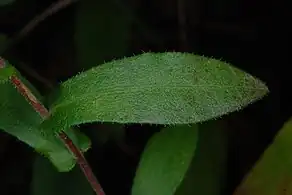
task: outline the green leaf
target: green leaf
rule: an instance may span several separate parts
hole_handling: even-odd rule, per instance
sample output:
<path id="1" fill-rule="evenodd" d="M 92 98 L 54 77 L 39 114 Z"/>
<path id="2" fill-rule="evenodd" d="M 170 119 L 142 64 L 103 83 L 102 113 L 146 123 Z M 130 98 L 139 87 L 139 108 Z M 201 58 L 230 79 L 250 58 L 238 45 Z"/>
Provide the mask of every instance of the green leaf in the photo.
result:
<path id="1" fill-rule="evenodd" d="M 81 0 L 77 8 L 75 24 L 75 42 L 78 60 L 80 67 L 87 69 L 98 64 L 104 63 L 104 61 L 113 59 L 113 58 L 125 56 L 128 49 L 129 41 L 130 40 L 132 19 L 135 17 L 131 15 L 131 10 L 119 0 Z"/>
<path id="2" fill-rule="evenodd" d="M 184 127 L 184 126 L 173 128 L 173 134 L 182 134 L 181 132 L 184 128 L 188 128 L 189 131 L 193 130 L 198 130 L 198 139 L 195 150 L 195 155 L 188 157 L 192 159 L 187 170 L 180 181 L 178 185 L 174 186 L 170 184 L 172 182 L 170 175 L 174 174 L 180 169 L 174 163 L 177 161 L 182 162 L 186 157 L 180 157 L 178 156 L 176 160 L 168 159 L 167 156 L 176 156 L 176 152 L 183 151 L 188 151 L 180 146 L 188 143 L 184 143 L 192 138 L 184 139 L 180 136 L 181 142 L 175 140 L 174 135 L 172 142 L 168 141 L 166 145 L 165 141 L 161 139 L 156 142 L 156 148 L 154 148 L 153 139 L 159 140 L 153 137 L 149 142 L 142 157 L 135 180 L 134 179 L 133 195 L 137 194 L 141 195 L 145 194 L 162 195 L 164 194 L 187 195 L 201 194 L 206 195 L 221 195 L 224 188 L 225 183 L 227 155 L 227 135 L 220 121 L 212 121 L 207 123 L 202 124 L 191 127 Z M 165 131 L 170 131 L 166 127 Z M 151 153 L 150 150 L 149 144 L 151 147 Z"/>
<path id="3" fill-rule="evenodd" d="M 84 72 L 70 79 L 62 84 L 58 92 L 60 96 L 54 103 L 50 110 L 51 114 L 50 118 L 44 122 L 43 128 L 52 128 L 56 131 L 60 129 L 67 129 L 69 126 L 96 121 L 106 122 L 129 123 L 179 124 L 186 124 L 199 122 L 208 120 L 239 109 L 244 106 L 264 96 L 268 91 L 267 87 L 259 80 L 246 73 L 223 62 L 217 60 L 184 53 L 144 53 L 144 54 L 107 63 Z"/>
<path id="4" fill-rule="evenodd" d="M 71 172 L 63 173 L 57 172 L 50 162 L 46 159 L 41 156 L 37 156 L 33 168 L 33 172 L 31 186 L 31 195 L 94 195 L 93 191 L 91 187 L 79 168 L 80 167 L 74 167 Z"/>
<path id="5" fill-rule="evenodd" d="M 14 67 L 6 60 L 2 58 L 2 59 L 4 63 L 4 68 L 0 68 L 0 85 L 2 80 L 2 83 L 4 83 L 8 82 L 11 76 L 16 76 L 21 79 L 22 83 L 28 87 L 36 97 L 38 99 L 42 102 L 43 98 L 33 85 L 27 80 L 23 77 L 22 77 L 20 72 Z"/>
<path id="6" fill-rule="evenodd" d="M 211 121 L 209 122 L 198 125 L 198 136 L 199 138 L 197 144 L 196 151 L 185 177 L 175 194 L 176 195 L 222 195 L 226 184 L 227 162 L 227 132 L 223 126 L 221 121 Z"/>
<path id="7" fill-rule="evenodd" d="M 277 195 L 292 194 L 292 155 L 291 151 L 292 145 L 292 117 L 290 120 L 286 122 L 282 128 L 278 133 L 275 138 L 273 142 L 266 150 L 260 159 L 253 168 L 243 181 L 234 194 L 235 195 Z"/>
<path id="8" fill-rule="evenodd" d="M 149 141 L 144 152 L 143 152 L 135 178 L 132 190 L 132 195 L 173 195 L 182 181 L 188 169 L 195 151 L 198 138 L 197 126 L 193 126 L 183 126 L 169 127 L 154 135 Z"/>
<path id="9" fill-rule="evenodd" d="M 45 156 L 49 158 L 59 171 L 68 171 L 74 167 L 75 163 L 75 159 L 71 153 L 67 149 L 61 141 L 57 136 L 56 132 L 50 131 L 43 131 L 38 128 L 43 120 L 33 109 L 31 105 L 27 102 L 23 96 L 21 96 L 11 82 L 2 82 L 0 85 L 0 129 L 1 129 L 14 136 L 20 140 L 24 142 Z M 77 131 L 67 131 L 68 135 L 79 148 L 84 151 L 88 149 L 90 145 L 90 141 L 84 135 Z M 22 78 L 20 74 L 14 68 L 15 72 L 14 72 L 29 88 L 31 85 L 26 79 Z M 0 75 L 4 75 L 8 77 L 11 72 L 7 71 L 2 72 L 6 69 L 0 69 Z M 35 89 L 31 88 L 37 98 L 41 101 L 43 99 L 39 97 L 41 97 Z M 10 65 L 6 66 L 9 67 Z"/>
<path id="10" fill-rule="evenodd" d="M 9 81 L 9 79 L 11 76 L 16 74 L 16 71 L 14 67 L 8 64 L 8 66 L 7 64 L 4 68 L 0 68 L 0 84 L 5 82 Z"/>

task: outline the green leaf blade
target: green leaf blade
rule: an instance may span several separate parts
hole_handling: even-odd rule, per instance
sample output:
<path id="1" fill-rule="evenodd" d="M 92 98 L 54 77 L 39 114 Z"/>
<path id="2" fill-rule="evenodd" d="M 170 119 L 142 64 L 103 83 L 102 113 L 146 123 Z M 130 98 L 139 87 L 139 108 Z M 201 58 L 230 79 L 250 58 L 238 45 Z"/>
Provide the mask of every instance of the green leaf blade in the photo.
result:
<path id="1" fill-rule="evenodd" d="M 50 160 L 60 172 L 65 172 L 69 171 L 75 166 L 75 158 L 67 149 L 58 137 L 56 132 L 49 130 L 44 131 L 39 129 L 39 125 L 44 121 L 39 115 L 25 99 L 22 95 L 21 96 L 11 82 L 0 82 L 0 129 L 6 132 L 27 144 L 43 155 L 50 159 Z M 67 131 L 68 135 L 73 141 L 82 151 L 86 151 L 90 145 L 89 139 L 79 132 L 74 130 L 75 131 Z M 15 74 L 28 86 L 32 86 L 27 80 L 21 77 L 17 70 L 13 68 L 13 74 Z M 30 87 L 38 99 L 41 100 L 41 97 L 35 89 Z M 0 75 L 6 75 L 2 74 L 4 69 L 0 69 Z M 11 75 L 8 71 L 9 74 L 6 74 L 8 80 Z"/>
<path id="2" fill-rule="evenodd" d="M 4 66 L 5 67 L 0 67 L 0 84 L 3 83 L 8 82 L 11 76 L 16 75 L 17 73 L 16 69 L 6 61 L 4 60 L 0 57 L 1 61 L 3 62 L 0 62 L 5 64 L 3 64 Z"/>
<path id="3" fill-rule="evenodd" d="M 227 166 L 228 138 L 227 132 L 224 125 L 221 120 L 216 120 L 201 124 L 198 124 L 198 140 L 195 153 L 191 163 L 185 176 L 179 187 L 176 191 L 175 195 L 223 195 L 224 188 L 226 187 Z"/>
<path id="4" fill-rule="evenodd" d="M 242 182 L 233 195 L 256 195 L 260 194 L 265 195 L 273 195 L 292 194 L 292 157 L 291 153 L 292 143 L 292 118 L 288 121 L 287 121 L 276 136 L 272 144 L 265 151 L 260 159 Z"/>
<path id="5" fill-rule="evenodd" d="M 142 156 L 139 165 L 134 181 L 134 184 L 132 190 L 132 195 L 169 195 L 174 194 L 181 183 L 190 164 L 195 151 L 198 138 L 197 126 L 177 126 L 163 129 L 163 130 L 155 135 L 150 139 Z"/>
<path id="6" fill-rule="evenodd" d="M 51 117 L 45 122 L 43 127 L 55 128 L 55 127 L 67 129 L 71 125 L 76 125 L 95 121 L 125 123 L 144 123 L 167 124 L 187 124 L 205 121 L 239 109 L 251 103 L 264 96 L 268 91 L 267 87 L 259 80 L 246 73 L 223 62 L 213 59 L 207 58 L 185 53 L 144 53 L 144 54 L 120 60 L 113 61 L 86 71 L 70 79 L 62 84 L 59 93 L 59 99 L 56 100 L 51 108 Z"/>

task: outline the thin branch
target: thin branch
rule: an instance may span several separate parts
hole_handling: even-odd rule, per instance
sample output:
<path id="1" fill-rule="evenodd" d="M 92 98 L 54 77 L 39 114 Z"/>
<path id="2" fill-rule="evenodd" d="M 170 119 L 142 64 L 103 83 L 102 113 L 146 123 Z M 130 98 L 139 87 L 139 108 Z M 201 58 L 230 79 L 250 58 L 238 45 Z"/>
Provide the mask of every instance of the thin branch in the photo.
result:
<path id="1" fill-rule="evenodd" d="M 18 34 L 16 38 L 18 39 L 23 37 L 25 36 L 34 29 L 37 25 L 48 17 L 52 15 L 60 10 L 65 8 L 70 5 L 74 2 L 78 1 L 76 0 L 59 0 L 58 2 L 54 3 L 49 7 L 42 13 L 41 14 L 36 16 L 21 30 Z"/>
<path id="2" fill-rule="evenodd" d="M 47 79 L 43 77 L 37 72 L 30 67 L 25 65 L 24 63 L 20 62 L 19 63 L 18 68 L 23 71 L 30 76 L 40 82 L 46 87 L 47 87 L 47 88 L 52 90 L 54 87 L 54 85 Z"/>
<path id="3" fill-rule="evenodd" d="M 91 185 L 92 189 L 96 192 L 97 195 L 105 195 L 104 191 L 103 190 L 98 181 L 94 175 L 89 165 L 81 151 L 76 147 L 72 140 L 68 137 L 64 131 L 61 131 L 58 135 L 60 138 L 64 143 L 68 149 L 76 158 L 77 162 L 79 165 L 84 174 Z M 41 117 L 45 119 L 46 118 L 50 116 L 49 112 L 45 107 L 34 95 L 28 88 L 17 76 L 14 75 L 10 77 L 10 79 L 11 83 L 15 86 L 19 93 L 26 98 L 26 99 L 34 109 Z M 5 60 L 0 57 L 0 68 L 4 68 L 6 65 Z"/>
<path id="4" fill-rule="evenodd" d="M 31 105 L 34 109 L 41 117 L 45 119 L 46 118 L 49 116 L 49 112 L 48 111 L 37 99 L 32 93 L 23 83 L 17 76 L 14 75 L 10 77 L 10 80 L 12 83 L 16 88 L 20 94 L 26 98 L 26 99 Z"/>
<path id="5" fill-rule="evenodd" d="M 67 7 L 73 3 L 79 1 L 77 0 L 59 0 L 58 2 L 54 3 L 46 9 L 40 14 L 36 16 L 26 25 L 17 34 L 6 42 L 6 46 L 3 48 L 1 48 L 0 53 L 1 54 L 10 49 L 24 37 L 28 35 L 37 25 L 48 17 Z"/>
<path id="6" fill-rule="evenodd" d="M 98 182 L 89 165 L 81 151 L 75 146 L 71 139 L 67 136 L 65 132 L 61 131 L 61 132 L 59 135 L 59 136 L 63 141 L 68 149 L 75 155 L 77 159 L 77 163 L 78 163 L 81 169 L 86 176 L 87 179 L 96 193 L 98 195 L 105 195 L 105 194 L 101 186 Z"/>
<path id="7" fill-rule="evenodd" d="M 45 11 L 38 15 L 33 18 L 16 36 L 11 39 L 7 40 L 5 47 L 1 48 L 0 50 L 0 54 L 2 54 L 11 48 L 17 43 L 22 40 L 22 38 L 28 35 L 37 25 L 48 17 L 61 10 L 67 7 L 73 3 L 79 1 L 77 0 L 59 0 L 58 2 L 54 3 L 46 9 L 45 10 Z M 51 88 L 52 88 L 52 85 L 48 83 L 45 79 L 38 75 L 36 72 L 28 70 L 29 68 L 23 65 L 22 69 L 31 76 L 43 83 L 47 86 Z"/>

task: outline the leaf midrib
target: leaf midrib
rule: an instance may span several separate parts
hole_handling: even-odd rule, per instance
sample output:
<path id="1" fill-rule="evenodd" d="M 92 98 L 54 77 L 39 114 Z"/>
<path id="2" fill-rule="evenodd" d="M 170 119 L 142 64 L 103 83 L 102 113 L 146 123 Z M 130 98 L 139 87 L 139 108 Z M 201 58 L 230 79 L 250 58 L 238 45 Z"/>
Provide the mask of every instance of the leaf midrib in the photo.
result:
<path id="1" fill-rule="evenodd" d="M 196 90 L 202 90 L 202 88 L 214 89 L 214 91 L 220 89 L 227 89 L 229 88 L 236 89 L 236 86 L 228 85 L 223 86 L 217 85 L 185 85 L 181 86 L 177 85 L 173 86 L 166 85 L 168 86 L 162 86 L 158 87 L 155 85 L 150 85 L 152 86 L 147 85 L 147 87 L 143 86 L 139 87 L 135 87 L 127 85 L 116 85 L 116 87 L 111 86 L 110 88 L 99 88 L 99 90 L 94 92 L 89 92 L 87 96 L 87 97 L 84 97 L 80 98 L 76 97 L 73 99 L 66 100 L 62 99 L 57 100 L 57 102 L 62 101 L 62 103 L 52 107 L 50 110 L 53 112 L 59 108 L 78 101 L 80 102 L 85 100 L 89 97 L 96 96 L 100 95 L 95 93 L 99 92 L 97 91 L 102 92 L 104 93 L 99 93 L 104 95 L 102 96 L 111 95 L 115 93 L 117 94 L 132 93 L 130 92 L 136 93 L 140 91 L 143 91 L 143 93 L 151 92 L 153 90 L 164 89 L 160 91 L 170 90 L 175 91 L 173 90 L 185 89 L 200 88 Z M 245 89 L 260 91 L 261 89 L 263 92 L 267 90 L 264 86 L 262 88 L 250 87 L 245 87 Z"/>

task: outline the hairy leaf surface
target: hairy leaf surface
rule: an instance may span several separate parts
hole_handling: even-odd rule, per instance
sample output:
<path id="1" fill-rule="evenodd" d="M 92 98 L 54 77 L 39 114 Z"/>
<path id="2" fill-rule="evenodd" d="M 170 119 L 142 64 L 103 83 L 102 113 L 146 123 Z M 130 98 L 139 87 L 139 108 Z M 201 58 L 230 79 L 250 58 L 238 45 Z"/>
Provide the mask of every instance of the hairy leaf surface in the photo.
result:
<path id="1" fill-rule="evenodd" d="M 52 128 L 56 130 L 61 128 L 66 129 L 72 125 L 97 121 L 103 122 L 136 123 L 175 124 L 185 124 L 205 121 L 239 109 L 264 96 L 268 91 L 267 87 L 259 80 L 244 72 L 226 63 L 213 59 L 185 53 L 145 53 L 140 55 L 110 62 L 84 72 L 70 79 L 62 84 L 58 92 L 59 97 L 54 103 L 50 110 L 52 115 L 48 120 L 44 122 L 43 128 Z"/>

